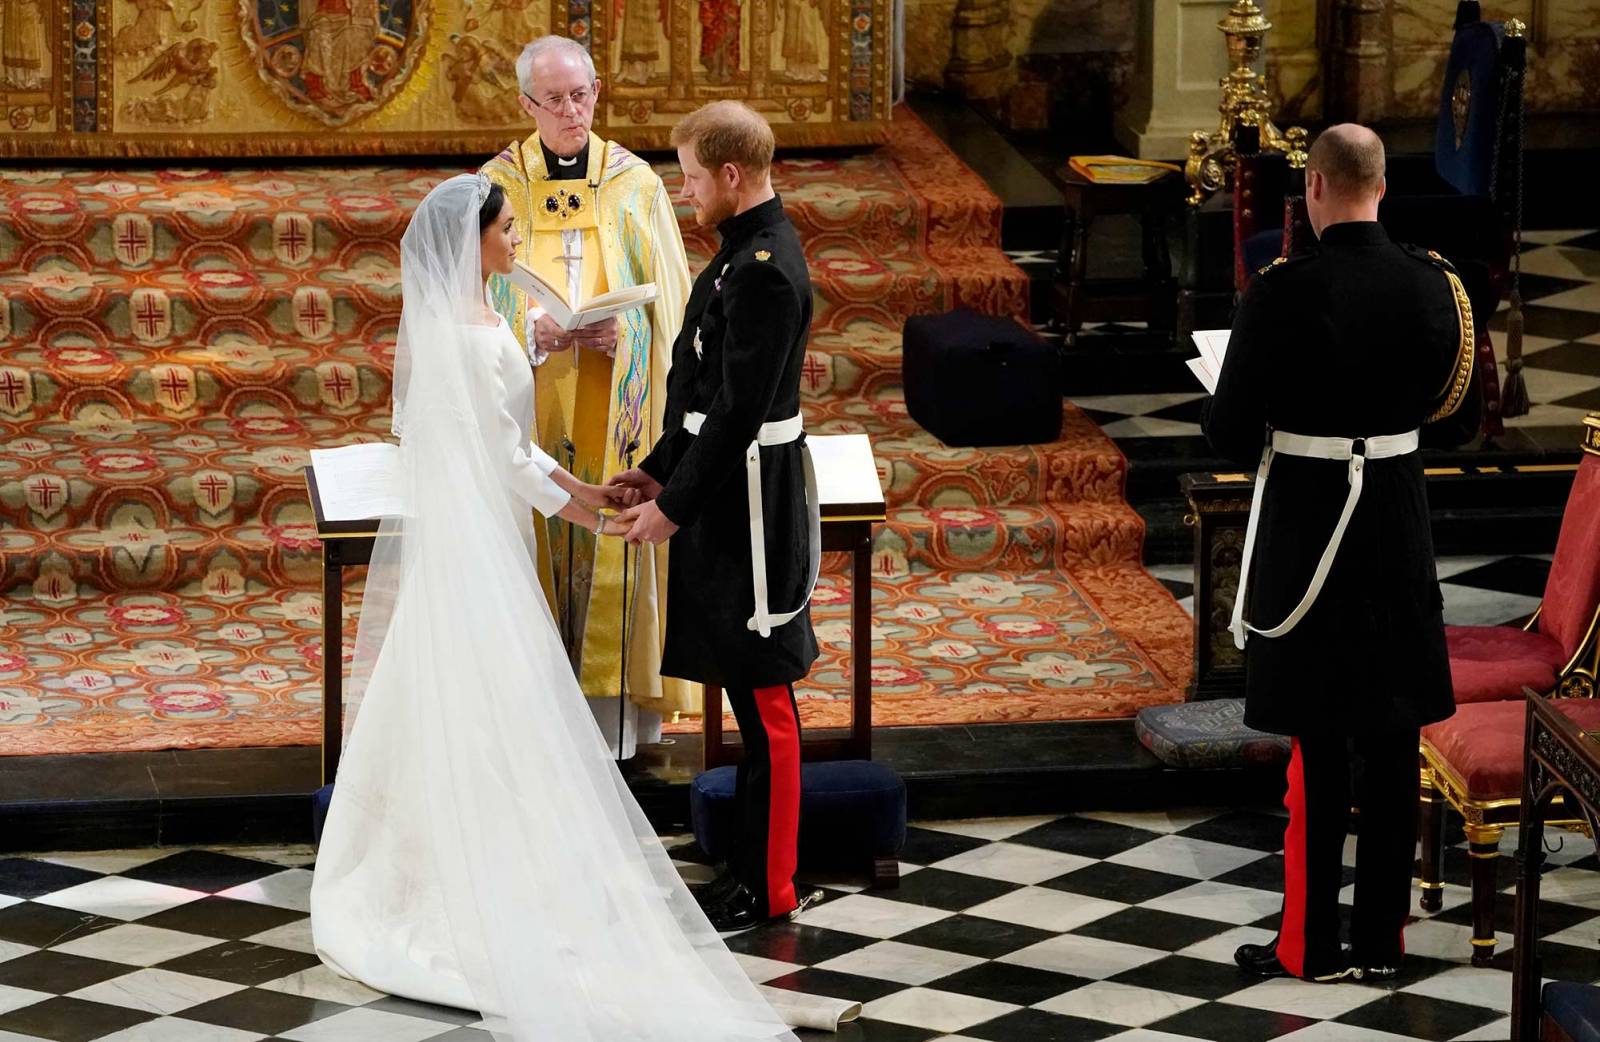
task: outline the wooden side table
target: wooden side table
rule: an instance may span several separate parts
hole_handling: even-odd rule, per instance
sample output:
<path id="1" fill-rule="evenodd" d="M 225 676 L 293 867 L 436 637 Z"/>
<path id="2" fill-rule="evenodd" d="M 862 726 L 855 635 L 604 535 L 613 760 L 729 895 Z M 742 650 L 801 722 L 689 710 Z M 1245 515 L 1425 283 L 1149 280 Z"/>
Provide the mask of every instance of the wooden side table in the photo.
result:
<path id="1" fill-rule="evenodd" d="M 1054 290 L 1054 313 L 1057 325 L 1070 337 L 1086 322 L 1145 321 L 1151 329 L 1171 330 L 1174 325 L 1177 287 L 1172 275 L 1165 220 L 1182 203 L 1183 176 L 1175 172 L 1149 184 L 1110 184 L 1087 181 L 1069 167 L 1059 173 L 1066 210 L 1059 270 Z M 1140 215 L 1144 274 L 1137 278 L 1094 279 L 1087 277 L 1089 229 L 1096 217 L 1123 214 Z"/>
<path id="2" fill-rule="evenodd" d="M 1527 701 L 1524 777 L 1518 840 L 1511 1038 L 1514 1042 L 1537 1042 L 1544 1035 L 1541 1030 L 1541 978 L 1538 953 L 1538 912 L 1544 824 L 1552 802 L 1558 796 L 1570 802 L 1565 816 L 1585 818 L 1592 826 L 1600 820 L 1600 733 L 1584 729 L 1568 718 L 1571 709 L 1587 700 L 1543 698 L 1529 691 Z"/>

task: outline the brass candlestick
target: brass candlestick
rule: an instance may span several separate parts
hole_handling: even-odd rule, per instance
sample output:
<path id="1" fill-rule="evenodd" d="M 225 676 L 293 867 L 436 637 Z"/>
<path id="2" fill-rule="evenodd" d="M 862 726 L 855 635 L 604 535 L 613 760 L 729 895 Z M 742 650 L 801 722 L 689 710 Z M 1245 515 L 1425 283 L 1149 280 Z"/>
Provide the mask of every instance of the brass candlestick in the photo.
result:
<path id="1" fill-rule="evenodd" d="M 1212 134 L 1197 130 L 1191 134 L 1185 172 L 1190 188 L 1188 203 L 1196 207 L 1212 194 L 1226 187 L 1236 164 L 1235 138 L 1242 127 L 1257 129 L 1261 150 L 1286 154 L 1292 166 L 1302 167 L 1305 160 L 1306 130 L 1295 126 L 1281 132 L 1270 119 L 1271 100 L 1261 76 L 1252 69 L 1261 54 L 1263 37 L 1273 27 L 1253 0 L 1236 0 L 1217 27 L 1224 34 L 1232 70 L 1218 82 L 1222 92 L 1219 126 Z"/>

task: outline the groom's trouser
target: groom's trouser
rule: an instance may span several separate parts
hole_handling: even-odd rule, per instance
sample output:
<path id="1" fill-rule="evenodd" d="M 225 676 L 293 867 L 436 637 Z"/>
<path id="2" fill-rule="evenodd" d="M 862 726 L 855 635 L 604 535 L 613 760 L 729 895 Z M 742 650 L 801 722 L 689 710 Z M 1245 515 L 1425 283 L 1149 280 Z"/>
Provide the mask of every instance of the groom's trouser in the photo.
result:
<path id="1" fill-rule="evenodd" d="M 764 903 L 767 917 L 783 915 L 797 906 L 794 883 L 800 803 L 800 725 L 791 684 L 759 688 L 730 688 L 724 692 L 738 723 L 745 755 L 736 773 L 735 806 L 739 829 L 731 866 L 735 877 Z"/>
<path id="2" fill-rule="evenodd" d="M 1300 736 L 1292 739 L 1285 805 L 1290 815 L 1284 837 L 1285 879 L 1283 914 L 1276 946 L 1277 958 L 1292 975 L 1311 978 L 1341 971 L 1347 962 L 1340 949 L 1339 893 L 1343 882 L 1343 854 L 1352 795 L 1352 759 L 1360 760 L 1360 790 L 1353 792 L 1360 810 L 1350 938 L 1354 963 L 1369 967 L 1395 967 L 1403 952 L 1403 930 L 1409 906 L 1417 829 L 1418 731 L 1413 729 L 1344 736 Z"/>

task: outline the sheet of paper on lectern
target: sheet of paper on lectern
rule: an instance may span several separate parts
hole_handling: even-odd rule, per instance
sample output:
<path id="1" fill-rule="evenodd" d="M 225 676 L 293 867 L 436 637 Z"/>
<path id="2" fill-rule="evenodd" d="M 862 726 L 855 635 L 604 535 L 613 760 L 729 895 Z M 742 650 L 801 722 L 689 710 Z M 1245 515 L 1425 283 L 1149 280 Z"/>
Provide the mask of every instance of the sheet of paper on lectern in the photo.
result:
<path id="1" fill-rule="evenodd" d="M 810 450 L 817 479 L 819 504 L 825 507 L 831 504 L 855 504 L 860 505 L 883 502 L 883 494 L 869 438 L 866 434 L 808 435 L 805 441 Z"/>
<path id="2" fill-rule="evenodd" d="M 1230 329 L 1214 330 L 1197 330 L 1190 335 L 1200 354 L 1195 358 L 1188 360 L 1187 365 L 1209 394 L 1215 394 L 1217 383 L 1229 341 Z"/>
<path id="3" fill-rule="evenodd" d="M 366 443 L 331 449 L 312 450 L 310 454 L 325 521 L 350 521 L 402 516 L 406 513 L 399 489 L 400 450 L 398 445 L 387 443 Z"/>

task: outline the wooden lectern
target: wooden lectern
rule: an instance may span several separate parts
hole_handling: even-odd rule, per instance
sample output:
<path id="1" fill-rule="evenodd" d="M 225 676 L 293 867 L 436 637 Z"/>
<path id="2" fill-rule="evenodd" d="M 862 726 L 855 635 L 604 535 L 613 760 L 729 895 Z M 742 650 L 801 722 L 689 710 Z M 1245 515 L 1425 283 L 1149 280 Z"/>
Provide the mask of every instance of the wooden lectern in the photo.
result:
<path id="1" fill-rule="evenodd" d="M 809 436 L 817 472 L 822 520 L 822 549 L 852 554 L 852 717 L 848 737 L 806 741 L 802 748 L 808 759 L 871 758 L 871 551 L 873 527 L 886 519 L 886 503 L 867 435 Z M 369 564 L 380 525 L 379 518 L 328 519 L 313 467 L 304 467 L 304 478 L 323 550 L 323 783 L 334 782 L 342 741 L 342 692 L 343 568 Z M 729 747 L 722 740 L 721 690 L 708 687 L 704 699 L 705 767 L 710 768 L 738 760 L 738 745 Z"/>

